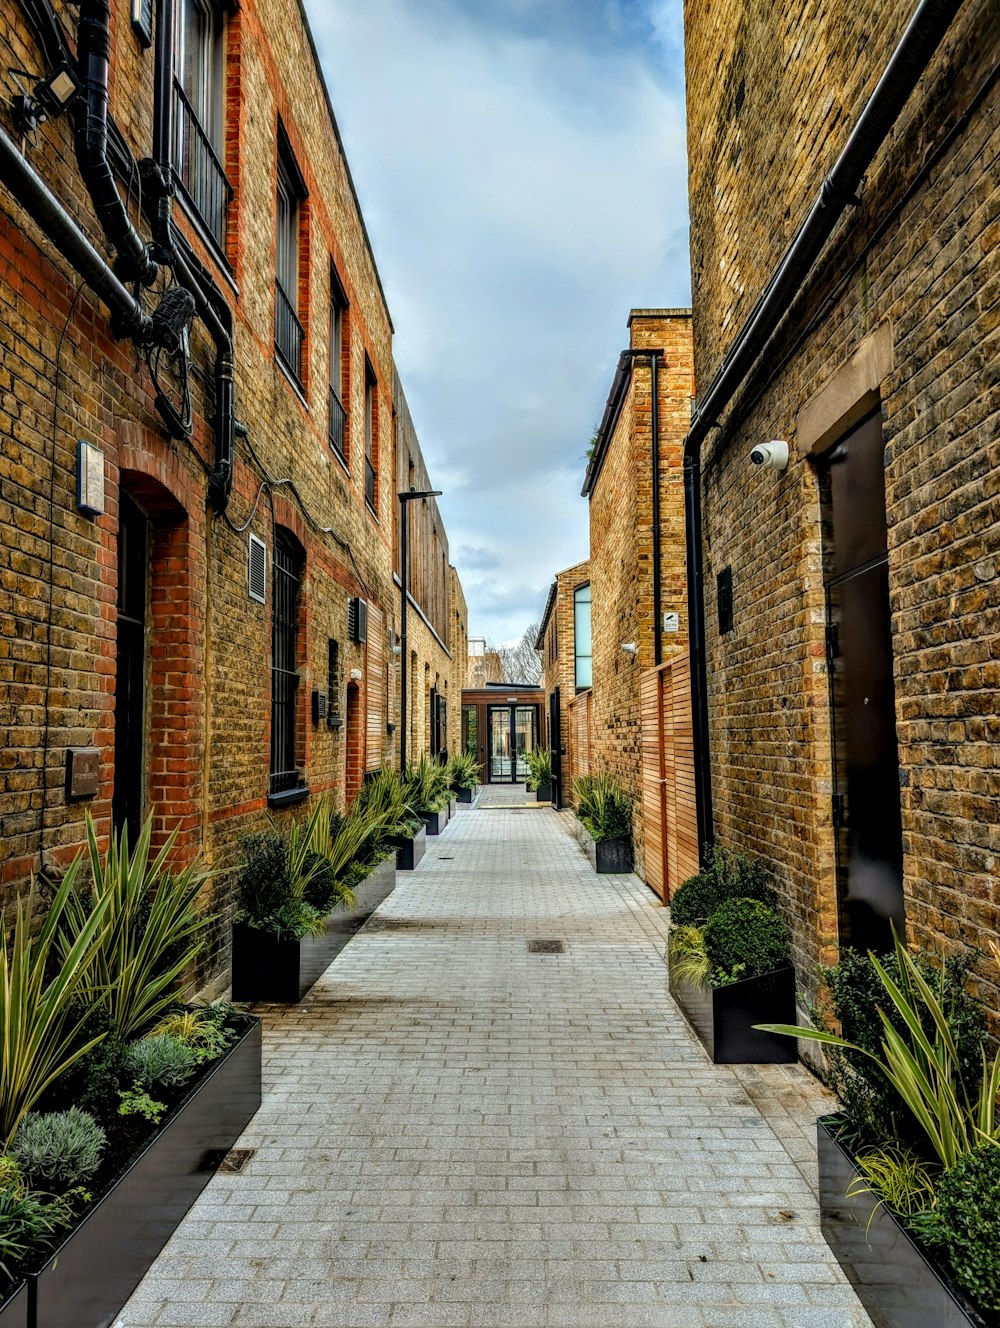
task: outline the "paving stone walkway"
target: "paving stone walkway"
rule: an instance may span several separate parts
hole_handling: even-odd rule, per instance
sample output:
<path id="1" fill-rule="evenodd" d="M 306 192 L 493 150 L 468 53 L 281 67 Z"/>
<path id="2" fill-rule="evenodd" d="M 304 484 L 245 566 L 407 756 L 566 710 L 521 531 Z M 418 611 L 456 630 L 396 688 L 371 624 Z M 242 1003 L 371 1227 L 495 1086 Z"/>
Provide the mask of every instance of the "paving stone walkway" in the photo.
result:
<path id="1" fill-rule="evenodd" d="M 801 1067 L 712 1067 L 668 996 L 663 958 L 666 914 L 635 876 L 596 877 L 561 815 L 547 809 L 459 811 L 414 873 L 400 874 L 395 892 L 298 1007 L 265 1009 L 265 1104 L 239 1145 L 257 1150 L 242 1174 L 215 1176 L 118 1320 L 121 1328 L 220 1325 L 266 1328 L 617 1328 L 867 1328 L 869 1322 L 821 1239 L 813 1191 L 812 1121 L 830 1099 Z M 529 940 L 562 941 L 563 953 L 529 953 Z"/>

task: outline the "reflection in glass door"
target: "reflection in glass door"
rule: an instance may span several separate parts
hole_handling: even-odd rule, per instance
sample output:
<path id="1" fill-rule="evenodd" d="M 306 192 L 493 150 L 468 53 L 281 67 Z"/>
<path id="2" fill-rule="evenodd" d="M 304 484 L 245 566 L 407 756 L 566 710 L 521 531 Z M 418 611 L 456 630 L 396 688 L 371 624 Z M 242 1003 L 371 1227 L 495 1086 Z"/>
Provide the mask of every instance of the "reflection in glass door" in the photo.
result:
<path id="1" fill-rule="evenodd" d="M 512 782 L 511 747 L 511 713 L 508 707 L 496 708 L 490 707 L 490 782 Z"/>
<path id="2" fill-rule="evenodd" d="M 519 706 L 513 709 L 516 770 L 514 777 L 515 783 L 526 780 L 530 772 L 526 757 L 534 744 L 534 728 L 535 706 Z"/>

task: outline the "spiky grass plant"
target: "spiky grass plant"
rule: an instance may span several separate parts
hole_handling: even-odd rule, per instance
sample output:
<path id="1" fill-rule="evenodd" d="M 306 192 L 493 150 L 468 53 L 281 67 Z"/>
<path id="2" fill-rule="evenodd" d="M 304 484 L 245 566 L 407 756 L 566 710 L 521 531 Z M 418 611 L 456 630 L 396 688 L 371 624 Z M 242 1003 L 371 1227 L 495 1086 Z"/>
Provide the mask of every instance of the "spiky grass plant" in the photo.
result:
<path id="1" fill-rule="evenodd" d="M 56 935 L 58 951 L 65 960 L 94 918 L 99 920 L 90 937 L 93 984 L 101 990 L 113 1030 L 126 1040 L 147 1025 L 174 1002 L 185 972 L 201 953 L 210 920 L 196 904 L 204 885 L 215 874 L 205 866 L 193 864 L 174 874 L 166 866 L 177 837 L 176 828 L 151 861 L 152 815 L 147 819 L 131 852 L 127 828 L 110 837 L 106 854 L 101 858 L 93 819 L 88 812 L 85 824 L 90 877 L 89 890 L 72 890 Z"/>
<path id="2" fill-rule="evenodd" d="M 411 765 L 407 771 L 405 781 L 411 803 L 418 813 L 429 813 L 441 810 L 449 801 L 450 794 L 447 768 L 443 763 L 423 754 L 417 763 Z"/>
<path id="3" fill-rule="evenodd" d="M 82 856 L 76 857 L 56 890 L 39 931 L 33 935 L 34 881 L 28 897 L 18 899 L 12 928 L 0 947 L 0 1142 L 5 1143 L 50 1084 L 103 1039 L 105 1031 L 88 1037 L 82 1034 L 94 1004 L 105 996 L 105 981 L 97 962 L 97 938 L 106 925 L 110 900 L 100 899 L 69 935 L 62 933 L 71 901 L 75 899 L 82 867 Z"/>
<path id="4" fill-rule="evenodd" d="M 526 784 L 527 790 L 536 791 L 541 787 L 552 783 L 553 772 L 551 754 L 547 748 L 535 747 L 525 753 L 525 759 L 530 771 Z"/>
<path id="5" fill-rule="evenodd" d="M 693 986 L 704 987 L 708 985 L 712 964 L 706 949 L 704 934 L 701 928 L 693 925 L 671 928 L 668 946 L 668 960 L 669 970 L 675 979 Z"/>
<path id="6" fill-rule="evenodd" d="M 578 777 L 574 782 L 574 796 L 578 817 L 595 840 L 599 841 L 627 836 L 631 834 L 632 800 L 629 794 L 609 772 L 599 772 L 591 775 Z"/>
<path id="7" fill-rule="evenodd" d="M 850 1182 L 847 1192 L 849 1198 L 865 1193 L 873 1193 L 878 1201 L 872 1212 L 869 1226 L 879 1207 L 883 1205 L 895 1214 L 906 1216 L 934 1207 L 936 1199 L 935 1191 L 936 1177 L 934 1171 L 910 1149 L 895 1145 L 890 1145 L 860 1154 L 855 1158 L 860 1174 Z"/>

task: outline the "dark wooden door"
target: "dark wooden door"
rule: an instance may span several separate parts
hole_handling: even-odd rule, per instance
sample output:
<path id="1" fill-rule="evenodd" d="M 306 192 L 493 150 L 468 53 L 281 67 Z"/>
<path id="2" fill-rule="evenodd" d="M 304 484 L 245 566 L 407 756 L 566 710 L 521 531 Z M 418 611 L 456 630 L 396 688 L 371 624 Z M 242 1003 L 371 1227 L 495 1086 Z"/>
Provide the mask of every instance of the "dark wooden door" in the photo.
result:
<path id="1" fill-rule="evenodd" d="M 149 522 L 144 512 L 122 492 L 119 497 L 117 632 L 115 696 L 115 754 L 112 802 L 112 818 L 116 832 L 127 827 L 130 844 L 134 844 L 142 824 L 144 807 L 146 634 L 148 578 Z"/>

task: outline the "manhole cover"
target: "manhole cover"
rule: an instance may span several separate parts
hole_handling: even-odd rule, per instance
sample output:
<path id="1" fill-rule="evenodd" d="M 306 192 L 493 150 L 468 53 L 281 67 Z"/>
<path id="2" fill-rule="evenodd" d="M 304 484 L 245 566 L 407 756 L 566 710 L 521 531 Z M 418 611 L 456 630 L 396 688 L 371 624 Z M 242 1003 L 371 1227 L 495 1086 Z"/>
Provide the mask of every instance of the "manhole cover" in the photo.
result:
<path id="1" fill-rule="evenodd" d="M 527 943 L 527 947 L 528 953 L 535 954 L 560 954 L 564 952 L 564 942 L 560 939 L 530 939 Z"/>

